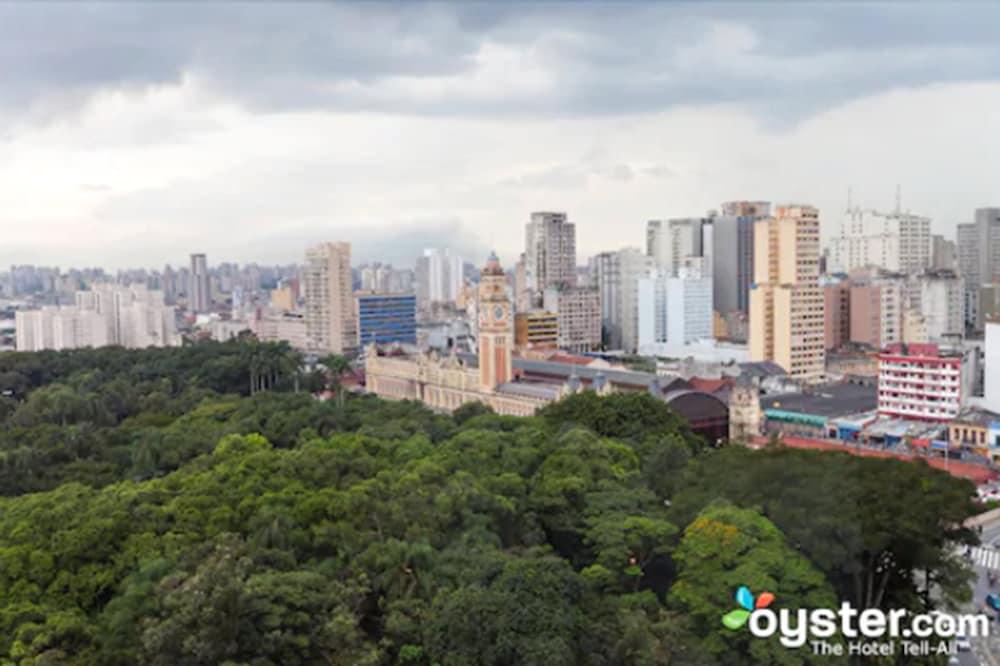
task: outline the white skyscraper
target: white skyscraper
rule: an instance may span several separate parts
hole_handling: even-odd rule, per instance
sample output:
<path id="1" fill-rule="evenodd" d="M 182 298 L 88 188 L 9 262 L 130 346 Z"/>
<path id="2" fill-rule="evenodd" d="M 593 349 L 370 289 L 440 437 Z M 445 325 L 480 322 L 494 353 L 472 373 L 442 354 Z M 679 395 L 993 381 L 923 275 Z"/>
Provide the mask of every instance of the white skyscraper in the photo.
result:
<path id="1" fill-rule="evenodd" d="M 650 355 L 684 355 L 684 345 L 712 338 L 712 278 L 704 273 L 704 260 L 697 258 L 688 258 L 677 270 L 677 276 L 671 276 L 662 271 L 638 280 L 637 294 L 638 304 L 638 349 L 640 353 Z"/>
<path id="2" fill-rule="evenodd" d="M 931 239 L 929 218 L 901 211 L 887 212 L 850 207 L 842 221 L 840 235 L 832 240 L 830 248 L 830 270 L 843 272 L 873 266 L 894 272 L 917 273 L 931 266 Z"/>
<path id="3" fill-rule="evenodd" d="M 96 284 L 91 290 L 76 292 L 76 305 L 63 307 L 47 306 L 39 310 L 17 312 L 17 349 L 25 351 L 36 351 L 44 349 L 67 349 L 116 345 L 132 348 L 143 348 L 153 346 L 173 346 L 179 344 L 173 306 L 165 305 L 163 291 L 151 290 L 140 284 L 125 286 L 110 284 Z"/>
<path id="4" fill-rule="evenodd" d="M 417 259 L 416 273 L 417 291 L 418 302 L 422 305 L 429 305 L 435 303 L 455 303 L 463 285 L 463 260 L 449 249 L 424 249 L 423 255 Z"/>

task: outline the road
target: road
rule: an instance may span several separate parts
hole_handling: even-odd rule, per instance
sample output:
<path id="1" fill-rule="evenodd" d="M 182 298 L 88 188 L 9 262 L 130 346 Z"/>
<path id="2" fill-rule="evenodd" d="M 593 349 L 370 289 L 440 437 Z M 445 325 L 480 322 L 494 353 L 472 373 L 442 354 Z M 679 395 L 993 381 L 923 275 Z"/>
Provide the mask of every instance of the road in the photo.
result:
<path id="1" fill-rule="evenodd" d="M 1000 579 L 1000 549 L 993 548 L 991 544 L 1000 537 L 1000 520 L 984 527 L 981 537 L 982 546 L 971 551 L 972 562 L 976 576 L 973 586 L 973 604 L 964 612 L 981 612 L 984 605 L 984 599 L 990 591 L 987 575 L 991 571 Z M 1000 666 L 1000 625 L 993 623 L 991 627 L 991 635 L 984 639 L 971 639 L 973 646 L 973 653 L 959 653 L 957 662 L 951 662 L 960 666 Z M 1000 584 L 994 589 L 1000 592 Z"/>

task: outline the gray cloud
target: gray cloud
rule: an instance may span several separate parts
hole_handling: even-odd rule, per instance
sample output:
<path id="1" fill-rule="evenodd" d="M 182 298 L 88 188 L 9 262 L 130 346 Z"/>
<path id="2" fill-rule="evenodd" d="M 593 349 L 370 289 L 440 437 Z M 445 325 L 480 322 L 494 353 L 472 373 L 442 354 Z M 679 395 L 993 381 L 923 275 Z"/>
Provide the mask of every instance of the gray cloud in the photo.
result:
<path id="1" fill-rule="evenodd" d="M 102 89 L 134 89 L 179 83 L 187 74 L 205 83 L 210 91 L 257 109 L 342 109 L 424 114 L 550 114 L 583 115 L 641 112 L 683 105 L 739 103 L 752 105 L 763 117 L 791 118 L 885 88 L 961 80 L 992 80 L 1000 76 L 1000 44 L 994 33 L 1000 21 L 1000 5 L 993 3 L 946 4 L 770 3 L 512 4 L 508 3 L 404 4 L 129 3 L 99 4 L 67 3 L 12 3 L 0 5 L 0 71 L 4 71 L 0 108 L 14 114 L 29 108 L 48 114 L 76 107 L 89 94 Z M 485 46 L 526 59 L 501 65 L 501 80 L 516 83 L 531 76 L 519 68 L 529 63 L 551 78 L 535 95 L 465 89 L 460 78 L 442 92 L 434 90 L 452 77 L 472 75 L 481 66 Z"/>

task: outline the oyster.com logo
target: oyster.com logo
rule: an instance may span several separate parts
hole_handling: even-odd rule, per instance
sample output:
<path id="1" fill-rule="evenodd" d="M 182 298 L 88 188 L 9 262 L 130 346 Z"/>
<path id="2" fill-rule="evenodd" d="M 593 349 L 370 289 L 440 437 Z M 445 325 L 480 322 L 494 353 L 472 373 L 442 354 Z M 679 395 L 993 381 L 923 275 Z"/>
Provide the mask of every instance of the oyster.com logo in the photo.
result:
<path id="1" fill-rule="evenodd" d="M 736 590 L 735 599 L 740 607 L 729 612 L 722 617 L 722 624 L 730 630 L 737 630 L 743 627 L 749 619 L 753 611 L 768 608 L 775 599 L 775 595 L 769 592 L 762 592 L 756 599 L 747 586 L 741 586 Z"/>

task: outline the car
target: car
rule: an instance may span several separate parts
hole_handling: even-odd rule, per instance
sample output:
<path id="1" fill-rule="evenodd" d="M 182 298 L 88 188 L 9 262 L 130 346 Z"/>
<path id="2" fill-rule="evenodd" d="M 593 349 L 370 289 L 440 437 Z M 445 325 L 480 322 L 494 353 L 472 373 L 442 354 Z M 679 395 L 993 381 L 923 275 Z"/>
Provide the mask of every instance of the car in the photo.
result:
<path id="1" fill-rule="evenodd" d="M 995 611 L 1000 612 L 1000 594 L 994 593 L 989 593 L 986 597 L 985 601 L 987 606 Z"/>
<path id="2" fill-rule="evenodd" d="M 996 549 L 1000 549 L 1000 536 L 992 541 L 990 545 L 994 548 Z"/>
<path id="3" fill-rule="evenodd" d="M 954 639 L 956 648 L 960 652 L 966 652 L 971 651 L 972 647 L 970 641 L 966 636 L 959 634 Z"/>

